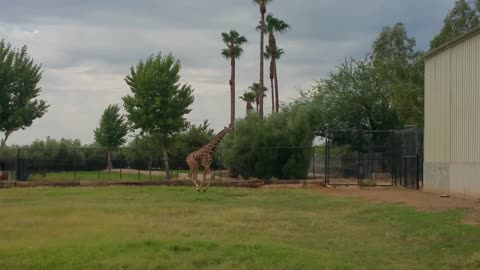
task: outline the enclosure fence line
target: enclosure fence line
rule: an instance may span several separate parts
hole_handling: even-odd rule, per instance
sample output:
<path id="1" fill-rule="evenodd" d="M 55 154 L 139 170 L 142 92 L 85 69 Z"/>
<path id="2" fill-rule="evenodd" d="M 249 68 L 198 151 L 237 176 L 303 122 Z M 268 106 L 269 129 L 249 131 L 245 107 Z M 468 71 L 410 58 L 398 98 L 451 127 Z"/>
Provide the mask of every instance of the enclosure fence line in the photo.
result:
<path id="1" fill-rule="evenodd" d="M 278 164 L 286 161 L 293 156 L 301 157 L 297 160 L 301 177 L 286 179 L 290 180 L 316 180 L 332 186 L 402 186 L 419 190 L 423 185 L 423 132 L 415 127 L 402 130 L 369 131 L 347 130 L 329 130 L 319 134 L 319 146 L 282 146 L 217 147 L 212 166 L 215 179 L 231 178 L 232 160 L 237 160 L 243 154 L 252 155 L 262 153 L 261 167 L 253 164 L 240 165 L 238 176 L 247 179 L 256 177 L 258 167 L 264 168 L 274 178 L 281 173 Z M 49 180 L 108 180 L 143 181 L 164 180 L 166 176 L 162 148 L 121 148 L 113 151 L 110 170 L 108 170 L 107 148 L 62 148 L 50 149 L 46 148 L 19 148 L 11 149 L 7 158 L 0 156 L 1 170 L 8 171 L 8 179 L 22 181 Z M 188 167 L 185 161 L 188 154 L 199 147 L 178 147 L 168 149 L 168 160 L 171 179 L 185 180 L 188 172 Z"/>

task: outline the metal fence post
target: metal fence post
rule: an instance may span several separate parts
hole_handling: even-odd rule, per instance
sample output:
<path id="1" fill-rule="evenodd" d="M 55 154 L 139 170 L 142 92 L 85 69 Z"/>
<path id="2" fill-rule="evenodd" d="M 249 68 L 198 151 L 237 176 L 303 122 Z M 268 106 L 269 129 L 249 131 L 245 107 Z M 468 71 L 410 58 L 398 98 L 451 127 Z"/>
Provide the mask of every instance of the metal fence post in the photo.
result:
<path id="1" fill-rule="evenodd" d="M 392 162 L 391 166 L 392 174 L 392 185 L 393 185 L 397 186 L 397 181 L 396 177 L 397 177 L 396 171 L 395 156 L 395 138 L 396 134 L 395 131 L 392 131 L 392 144 L 391 148 Z"/>
<path id="2" fill-rule="evenodd" d="M 17 147 L 17 159 L 16 172 L 17 170 L 16 180 L 19 181 L 20 179 L 21 170 L 20 165 L 20 149 L 21 148 Z"/>
<path id="3" fill-rule="evenodd" d="M 317 148 L 313 147 L 312 146 L 313 162 L 313 180 L 317 179 L 316 178 L 316 156 L 315 149 Z"/>
<path id="4" fill-rule="evenodd" d="M 74 181 L 76 181 L 76 161 L 74 158 L 73 162 L 74 172 Z"/>
<path id="5" fill-rule="evenodd" d="M 325 185 L 326 187 L 329 183 L 329 164 L 328 160 L 329 156 L 329 144 L 328 133 L 327 133 L 326 137 L 325 150 L 324 148 L 325 152 Z"/>
<path id="6" fill-rule="evenodd" d="M 362 134 L 359 130 L 358 134 L 358 138 L 359 148 L 357 156 L 358 160 L 357 161 L 357 178 L 358 182 L 357 183 L 361 188 L 362 184 L 362 172 L 361 170 L 365 171 L 366 170 L 365 166 L 361 166 L 366 164 L 362 164 L 362 159 L 361 153 L 362 147 Z M 367 162 L 363 162 L 368 164 L 368 160 Z"/>
<path id="7" fill-rule="evenodd" d="M 223 162 L 223 148 L 221 148 L 220 151 L 220 165 L 219 180 L 223 180 L 222 176 Z"/>
<path id="8" fill-rule="evenodd" d="M 420 156 L 417 152 L 416 161 L 416 189 L 419 190 L 420 190 L 420 169 L 419 171 L 420 167 Z"/>

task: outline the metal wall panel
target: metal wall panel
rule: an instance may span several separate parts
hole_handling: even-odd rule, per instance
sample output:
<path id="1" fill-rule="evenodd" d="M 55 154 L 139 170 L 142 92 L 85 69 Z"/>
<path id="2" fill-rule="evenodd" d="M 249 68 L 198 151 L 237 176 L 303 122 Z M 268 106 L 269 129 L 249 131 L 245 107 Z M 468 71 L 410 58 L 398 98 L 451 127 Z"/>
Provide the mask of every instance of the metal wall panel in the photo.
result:
<path id="1" fill-rule="evenodd" d="M 450 51 L 446 50 L 432 58 L 428 59 L 426 63 L 425 80 L 425 161 L 442 162 L 450 162 L 451 158 L 450 140 L 451 136 L 450 113 L 450 77 L 451 70 Z"/>
<path id="2" fill-rule="evenodd" d="M 480 45 L 480 34 L 458 44 L 450 49 L 452 54 L 452 67 L 451 106 L 452 136 L 451 140 L 452 158 L 451 162 L 456 163 L 480 163 L 480 134 L 479 130 L 480 112 L 479 108 L 480 102 L 480 86 L 478 82 L 480 61 L 479 55 Z"/>
<path id="3" fill-rule="evenodd" d="M 426 60 L 425 71 L 425 162 L 476 163 L 480 163 L 480 34 L 477 34 L 431 57 Z"/>

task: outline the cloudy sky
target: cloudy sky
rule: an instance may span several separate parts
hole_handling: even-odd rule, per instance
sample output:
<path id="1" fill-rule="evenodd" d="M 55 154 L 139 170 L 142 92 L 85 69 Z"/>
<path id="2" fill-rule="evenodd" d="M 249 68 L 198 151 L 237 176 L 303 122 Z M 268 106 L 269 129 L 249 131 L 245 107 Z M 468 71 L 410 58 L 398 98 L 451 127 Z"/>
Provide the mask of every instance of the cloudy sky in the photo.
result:
<path id="1" fill-rule="evenodd" d="M 102 112 L 108 104 L 121 103 L 121 97 L 129 93 L 124 78 L 132 65 L 154 53 L 161 51 L 166 53 L 171 52 L 182 61 L 182 81 L 191 84 L 195 90 L 195 101 L 192 112 L 188 117 L 191 122 L 200 123 L 205 119 L 209 120 L 214 128 L 219 129 L 229 122 L 229 63 L 220 57 L 223 46 L 219 33 L 235 29 L 248 38 L 249 44 L 245 46 L 245 53 L 237 65 L 237 96 L 258 78 L 259 36 L 254 29 L 259 20 L 258 8 L 248 0 L 192 0 L 188 1 L 166 0 L 14 0 L 0 0 L 0 37 L 16 46 L 28 45 L 31 56 L 43 66 L 42 99 L 47 100 L 51 107 L 47 115 L 25 131 L 19 131 L 11 136 L 9 143 L 26 144 L 36 139 L 68 137 L 81 139 L 83 143 L 93 142 L 93 130 L 97 125 Z M 426 50 L 431 39 L 439 30 L 448 11 L 453 5 L 454 0 L 275 0 L 267 9 L 293 26 L 290 32 L 278 38 L 278 45 L 286 50 L 286 54 L 278 65 L 281 100 L 285 102 L 298 96 L 298 89 L 306 89 L 312 86 L 315 80 L 323 78 L 347 57 L 363 57 L 369 50 L 371 44 L 383 27 L 401 21 L 405 23 L 410 35 L 416 38 L 419 49 Z M 245 114 L 244 104 L 238 99 L 237 104 L 238 117 Z"/>

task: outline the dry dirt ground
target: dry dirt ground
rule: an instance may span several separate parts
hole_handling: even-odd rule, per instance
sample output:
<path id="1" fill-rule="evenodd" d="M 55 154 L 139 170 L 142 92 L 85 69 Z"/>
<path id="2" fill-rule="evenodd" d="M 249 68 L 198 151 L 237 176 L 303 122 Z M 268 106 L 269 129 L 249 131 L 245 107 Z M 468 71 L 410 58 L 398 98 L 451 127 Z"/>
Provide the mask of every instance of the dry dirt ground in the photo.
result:
<path id="1" fill-rule="evenodd" d="M 420 191 L 415 191 L 399 188 L 363 188 L 355 187 L 333 188 L 329 188 L 313 185 L 306 186 L 301 184 L 293 185 L 267 185 L 260 188 L 265 189 L 285 189 L 308 188 L 329 196 L 350 197 L 379 202 L 397 203 L 413 207 L 421 211 L 426 211 L 437 212 L 461 208 L 468 209 L 468 213 L 462 223 L 480 226 L 480 199 L 455 197 L 443 198 L 439 195 Z"/>

